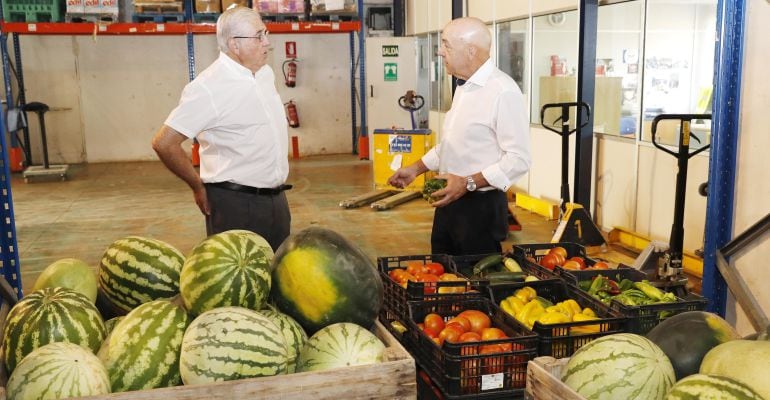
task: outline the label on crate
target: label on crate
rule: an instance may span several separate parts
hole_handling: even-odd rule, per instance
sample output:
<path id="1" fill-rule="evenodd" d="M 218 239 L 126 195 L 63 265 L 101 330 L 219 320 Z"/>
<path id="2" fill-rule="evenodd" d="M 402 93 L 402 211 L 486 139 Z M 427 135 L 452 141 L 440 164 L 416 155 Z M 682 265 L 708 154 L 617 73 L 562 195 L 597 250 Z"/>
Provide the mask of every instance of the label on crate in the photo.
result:
<path id="1" fill-rule="evenodd" d="M 504 386 L 504 373 L 497 373 L 495 374 L 481 375 L 481 391 L 496 389 L 502 389 Z"/>
<path id="2" fill-rule="evenodd" d="M 100 1 L 98 0 L 85 0 L 84 3 L 84 13 L 89 14 L 96 14 L 100 13 Z"/>
<path id="3" fill-rule="evenodd" d="M 390 153 L 411 153 L 412 149 L 412 137 L 409 135 L 396 135 L 390 134 L 388 140 Z"/>

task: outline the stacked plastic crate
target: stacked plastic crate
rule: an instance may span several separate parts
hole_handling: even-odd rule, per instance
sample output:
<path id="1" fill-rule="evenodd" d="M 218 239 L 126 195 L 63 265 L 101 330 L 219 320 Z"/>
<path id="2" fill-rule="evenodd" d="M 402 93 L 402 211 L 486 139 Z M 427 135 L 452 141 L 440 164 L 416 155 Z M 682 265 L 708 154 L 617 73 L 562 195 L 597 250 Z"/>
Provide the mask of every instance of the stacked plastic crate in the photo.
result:
<path id="1" fill-rule="evenodd" d="M 9 22 L 59 22 L 63 20 L 64 0 L 2 0 L 3 14 L 5 20 Z"/>

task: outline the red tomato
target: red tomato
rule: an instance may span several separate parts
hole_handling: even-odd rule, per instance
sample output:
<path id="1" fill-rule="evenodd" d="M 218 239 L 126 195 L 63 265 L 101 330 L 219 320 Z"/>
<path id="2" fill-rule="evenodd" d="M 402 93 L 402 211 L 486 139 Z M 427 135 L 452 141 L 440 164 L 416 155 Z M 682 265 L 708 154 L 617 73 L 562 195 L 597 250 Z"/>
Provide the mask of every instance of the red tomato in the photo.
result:
<path id="1" fill-rule="evenodd" d="M 585 261 L 582 257 L 576 256 L 572 257 L 567 261 L 573 261 L 577 262 L 580 266 L 580 269 L 586 269 L 586 265 Z"/>
<path id="2" fill-rule="evenodd" d="M 390 278 L 394 281 L 399 283 L 402 282 L 402 278 L 408 273 L 403 269 L 398 268 L 391 270 L 388 274 Z"/>
<path id="3" fill-rule="evenodd" d="M 438 338 L 439 336 L 440 331 L 437 331 L 433 329 L 428 328 L 424 328 L 423 331 L 424 334 L 431 338 Z"/>
<path id="4" fill-rule="evenodd" d="M 422 261 L 418 260 L 412 260 L 406 262 L 407 268 L 406 266 L 406 271 L 413 275 L 418 275 L 418 274 L 426 272 L 424 267 L 424 263 Z"/>
<path id="5" fill-rule="evenodd" d="M 487 340 L 495 340 L 499 339 L 508 338 L 505 332 L 498 328 L 487 328 L 482 330 L 481 335 L 481 339 L 486 341 Z"/>
<path id="6" fill-rule="evenodd" d="M 597 262 L 590 268 L 595 269 L 609 269 L 609 265 L 605 262 L 600 261 L 598 262 Z"/>
<path id="7" fill-rule="evenodd" d="M 464 333 L 453 327 L 446 327 L 439 333 L 439 337 L 444 341 L 449 341 L 447 342 L 454 343 L 459 340 L 459 337 Z"/>
<path id="8" fill-rule="evenodd" d="M 424 294 L 432 294 L 436 293 L 436 288 L 438 280 L 439 280 L 438 276 L 428 273 L 424 273 L 417 276 L 419 282 L 424 282 Z"/>
<path id="9" fill-rule="evenodd" d="M 443 265 L 437 262 L 433 262 L 425 264 L 425 269 L 426 269 L 428 273 L 433 274 L 437 276 L 442 276 L 440 275 L 444 274 L 445 270 Z"/>
<path id="10" fill-rule="evenodd" d="M 477 310 L 466 310 L 459 314 L 458 317 L 463 317 L 467 318 L 470 322 L 471 326 L 471 331 L 475 332 L 480 334 L 484 328 L 489 328 L 491 325 L 491 320 L 487 314 Z"/>
<path id="11" fill-rule="evenodd" d="M 477 342 L 482 340 L 480 335 L 478 333 L 474 332 L 464 332 L 459 338 L 459 342 Z"/>
<path id="12" fill-rule="evenodd" d="M 471 330 L 471 323 L 468 319 L 464 317 L 459 316 L 451 319 L 447 321 L 447 324 L 454 323 L 455 323 L 459 324 L 462 328 L 463 332 L 466 332 Z"/>
<path id="13" fill-rule="evenodd" d="M 569 261 L 565 261 L 563 265 L 560 266 L 565 270 L 580 270 L 582 269 L 580 264 L 576 261 L 572 260 L 567 260 Z"/>
<path id="14" fill-rule="evenodd" d="M 425 328 L 433 330 L 440 333 L 444 329 L 445 325 L 443 318 L 439 314 L 433 313 L 429 313 L 431 314 L 426 315 L 423 321 Z"/>
<path id="15" fill-rule="evenodd" d="M 554 247 L 549 250 L 549 254 L 554 253 L 559 254 L 562 258 L 566 259 L 568 255 L 567 252 L 567 250 L 563 247 L 559 246 L 555 246 L 557 247 Z"/>
<path id="16" fill-rule="evenodd" d="M 547 269 L 552 270 L 554 269 L 557 264 L 558 266 L 558 255 L 549 253 L 542 258 L 540 262 L 540 265 Z"/>

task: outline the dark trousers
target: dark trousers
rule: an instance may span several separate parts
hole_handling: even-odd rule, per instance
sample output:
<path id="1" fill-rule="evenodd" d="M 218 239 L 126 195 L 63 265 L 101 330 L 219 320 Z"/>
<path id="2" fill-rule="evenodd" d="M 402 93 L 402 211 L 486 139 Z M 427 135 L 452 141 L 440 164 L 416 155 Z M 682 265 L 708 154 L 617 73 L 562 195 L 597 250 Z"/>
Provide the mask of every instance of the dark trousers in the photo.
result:
<path id="1" fill-rule="evenodd" d="M 290 233 L 291 216 L 285 192 L 273 195 L 265 195 L 245 193 L 207 185 L 206 188 L 211 214 L 206 217 L 206 227 L 208 235 L 235 229 L 245 229 L 256 233 L 265 238 L 274 251 L 280 246 Z"/>
<path id="2" fill-rule="evenodd" d="M 508 205 L 505 193 L 497 190 L 482 192 L 470 192 L 447 206 L 435 209 L 431 238 L 432 254 L 467 255 L 475 254 L 498 253 L 502 251 L 501 242 L 507 237 L 508 229 Z"/>

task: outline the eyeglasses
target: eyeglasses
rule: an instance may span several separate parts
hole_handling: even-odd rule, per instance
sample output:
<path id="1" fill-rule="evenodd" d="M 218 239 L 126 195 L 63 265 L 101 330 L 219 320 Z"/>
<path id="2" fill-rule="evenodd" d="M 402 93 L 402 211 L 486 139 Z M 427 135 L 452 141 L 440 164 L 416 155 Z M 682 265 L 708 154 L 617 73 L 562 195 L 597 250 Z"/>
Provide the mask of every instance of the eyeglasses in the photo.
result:
<path id="1" fill-rule="evenodd" d="M 267 39 L 269 35 L 269 32 L 265 30 L 260 30 L 262 31 L 257 32 L 255 36 L 233 36 L 233 38 L 238 39 L 257 39 L 258 41 L 262 41 L 263 39 Z"/>

